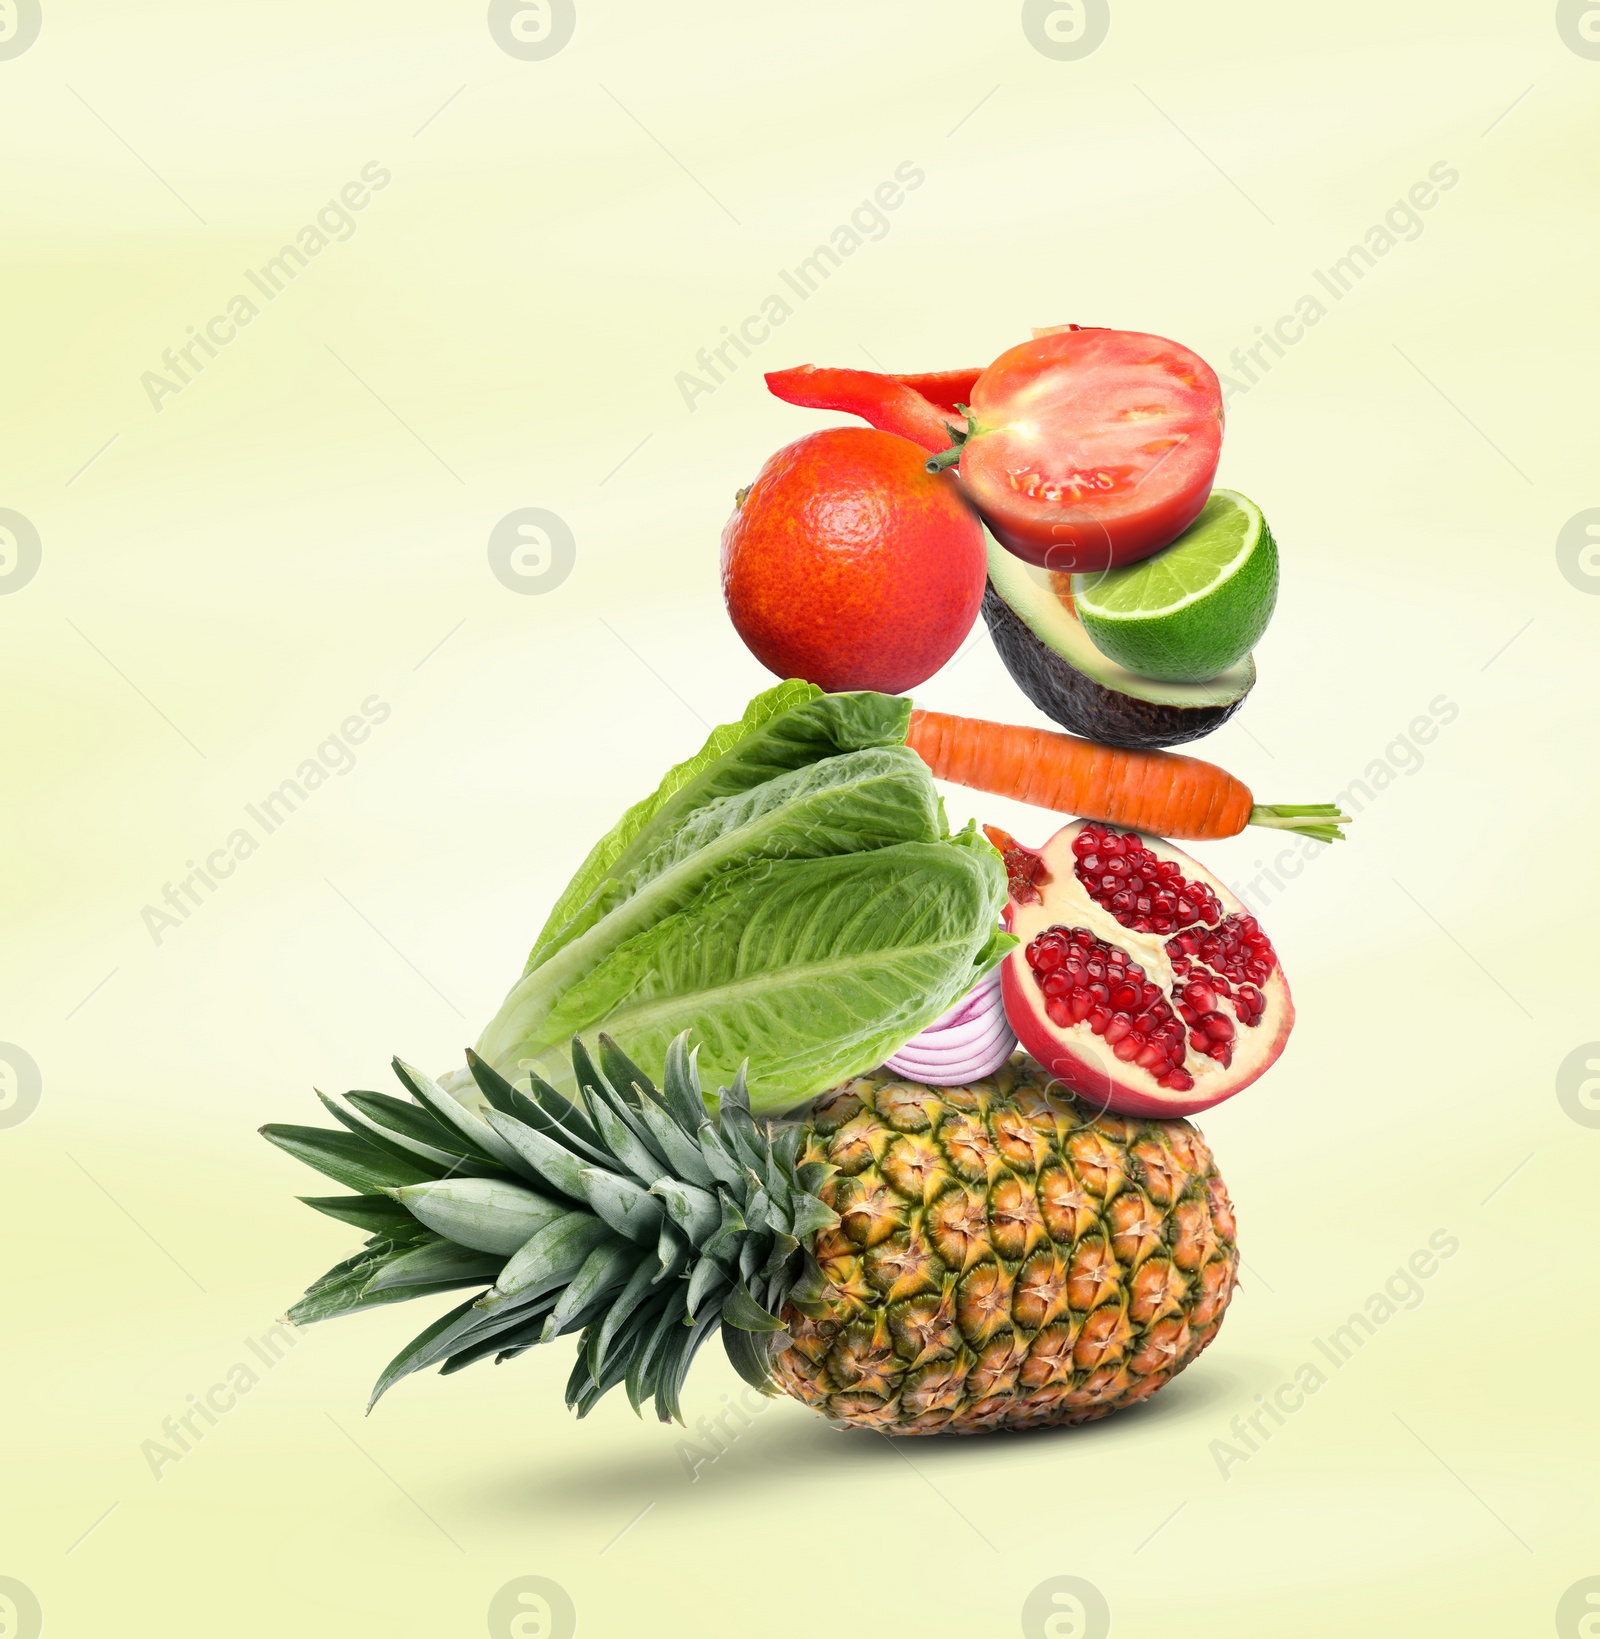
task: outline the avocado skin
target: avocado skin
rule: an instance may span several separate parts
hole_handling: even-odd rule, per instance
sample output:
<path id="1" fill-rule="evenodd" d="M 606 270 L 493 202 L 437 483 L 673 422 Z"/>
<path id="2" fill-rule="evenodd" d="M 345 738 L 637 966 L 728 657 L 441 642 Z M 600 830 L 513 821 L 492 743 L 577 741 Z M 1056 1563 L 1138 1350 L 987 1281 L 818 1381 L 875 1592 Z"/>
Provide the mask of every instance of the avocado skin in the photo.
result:
<path id="1" fill-rule="evenodd" d="M 1035 706 L 1072 733 L 1110 745 L 1132 749 L 1158 749 L 1193 741 L 1221 727 L 1239 708 L 1248 694 L 1218 706 L 1178 707 L 1146 702 L 1107 688 L 1076 669 L 1035 635 L 989 583 L 985 589 L 982 612 L 997 651 L 1019 687 Z"/>

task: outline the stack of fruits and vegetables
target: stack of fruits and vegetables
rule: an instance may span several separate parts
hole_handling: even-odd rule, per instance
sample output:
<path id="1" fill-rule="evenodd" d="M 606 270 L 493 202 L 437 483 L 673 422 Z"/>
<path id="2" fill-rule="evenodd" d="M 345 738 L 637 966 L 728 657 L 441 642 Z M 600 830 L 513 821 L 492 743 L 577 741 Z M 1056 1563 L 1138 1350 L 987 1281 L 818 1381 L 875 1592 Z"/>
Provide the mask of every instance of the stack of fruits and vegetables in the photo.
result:
<path id="1" fill-rule="evenodd" d="M 369 1237 L 290 1310 L 299 1323 L 442 1294 L 444 1310 L 381 1373 L 374 1398 L 415 1370 L 508 1359 L 569 1333 L 578 1341 L 566 1400 L 581 1416 L 613 1387 L 673 1419 L 692 1358 L 714 1330 L 745 1379 L 805 1401 L 835 1423 L 904 1435 L 1022 1428 L 1091 1420 L 1151 1396 L 1211 1343 L 1235 1289 L 1239 1258 L 1230 1199 L 1205 1142 L 1185 1117 L 1239 1093 L 1274 1065 L 1295 1020 L 1289 989 L 1269 936 L 1218 878 L 1168 839 L 1223 839 L 1254 823 L 1332 842 L 1344 820 L 1331 805 L 1265 806 L 1221 767 L 1165 749 L 1216 729 L 1243 705 L 1278 587 L 1278 547 L 1255 504 L 1213 484 L 1224 426 L 1218 378 L 1195 353 L 1153 335 L 1072 326 L 1041 332 L 981 369 L 903 376 L 805 366 L 767 377 L 779 398 L 868 421 L 814 432 L 775 454 L 738 500 L 722 542 L 722 583 L 733 626 L 778 682 L 683 762 L 592 847 L 536 937 L 525 967 L 464 1064 L 437 1079 L 395 1060 L 405 1098 L 368 1091 L 323 1100 L 337 1127 L 268 1126 L 266 1137 L 345 1188 L 306 1203 Z M 956 654 L 980 614 L 1023 696 L 1069 733 L 920 711 L 907 696 Z M 1034 847 L 993 826 L 950 831 L 934 778 L 1037 806 L 1069 821 Z"/>

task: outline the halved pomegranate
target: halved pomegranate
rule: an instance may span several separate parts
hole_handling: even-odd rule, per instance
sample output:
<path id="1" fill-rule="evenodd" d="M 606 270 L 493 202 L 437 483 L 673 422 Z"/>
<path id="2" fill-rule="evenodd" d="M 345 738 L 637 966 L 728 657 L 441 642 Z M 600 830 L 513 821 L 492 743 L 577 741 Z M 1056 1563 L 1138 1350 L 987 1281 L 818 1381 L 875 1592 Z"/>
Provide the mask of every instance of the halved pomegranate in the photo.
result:
<path id="1" fill-rule="evenodd" d="M 1220 1103 L 1256 1080 L 1281 1054 L 1295 1017 L 1289 989 L 1268 936 L 1223 883 L 1183 851 L 1163 840 L 1092 821 L 1078 821 L 1062 829 L 1037 853 L 992 828 L 987 833 L 1005 857 L 1012 890 L 1005 918 L 1020 942 L 1003 963 L 1002 982 L 1005 1011 L 1024 1048 L 1076 1093 L 1114 1112 L 1134 1115 L 1183 1116 Z"/>

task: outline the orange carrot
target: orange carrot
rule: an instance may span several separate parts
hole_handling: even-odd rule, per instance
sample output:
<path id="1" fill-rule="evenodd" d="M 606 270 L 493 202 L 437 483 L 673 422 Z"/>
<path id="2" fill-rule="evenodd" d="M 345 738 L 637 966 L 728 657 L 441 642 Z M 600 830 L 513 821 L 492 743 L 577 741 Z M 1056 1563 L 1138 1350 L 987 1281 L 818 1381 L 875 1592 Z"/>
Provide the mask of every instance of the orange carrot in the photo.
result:
<path id="1" fill-rule="evenodd" d="M 1037 806 L 1123 826 L 1157 836 L 1188 839 L 1216 839 L 1236 835 L 1250 824 L 1290 831 L 1323 841 L 1344 840 L 1339 826 L 1349 821 L 1335 805 L 1267 806 L 1256 804 L 1248 787 L 1218 766 L 1183 754 L 1113 748 L 1063 733 L 913 710 L 907 742 L 936 777 Z"/>

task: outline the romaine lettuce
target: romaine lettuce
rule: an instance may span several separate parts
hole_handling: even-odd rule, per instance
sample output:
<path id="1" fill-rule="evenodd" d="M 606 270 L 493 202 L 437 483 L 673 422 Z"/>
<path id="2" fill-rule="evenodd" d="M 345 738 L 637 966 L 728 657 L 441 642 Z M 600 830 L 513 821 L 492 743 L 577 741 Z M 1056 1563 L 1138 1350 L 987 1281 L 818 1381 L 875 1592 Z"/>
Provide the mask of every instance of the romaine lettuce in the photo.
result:
<path id="1" fill-rule="evenodd" d="M 605 1029 L 648 1071 L 659 1070 L 668 1041 L 687 1028 L 698 1045 L 706 1084 L 716 1087 L 750 1059 L 754 1106 L 780 1110 L 880 1062 L 950 1006 L 1012 942 L 997 926 L 1007 887 L 1000 856 L 972 827 L 952 838 L 926 766 L 903 744 L 910 702 L 871 693 L 827 697 L 805 685 L 785 684 L 756 699 L 740 723 L 717 730 L 700 754 L 672 770 L 654 796 L 635 806 L 588 857 L 547 923 L 531 963 L 477 1044 L 480 1055 L 508 1076 L 533 1069 L 560 1085 L 571 1077 L 567 1045 L 573 1035 Z"/>

